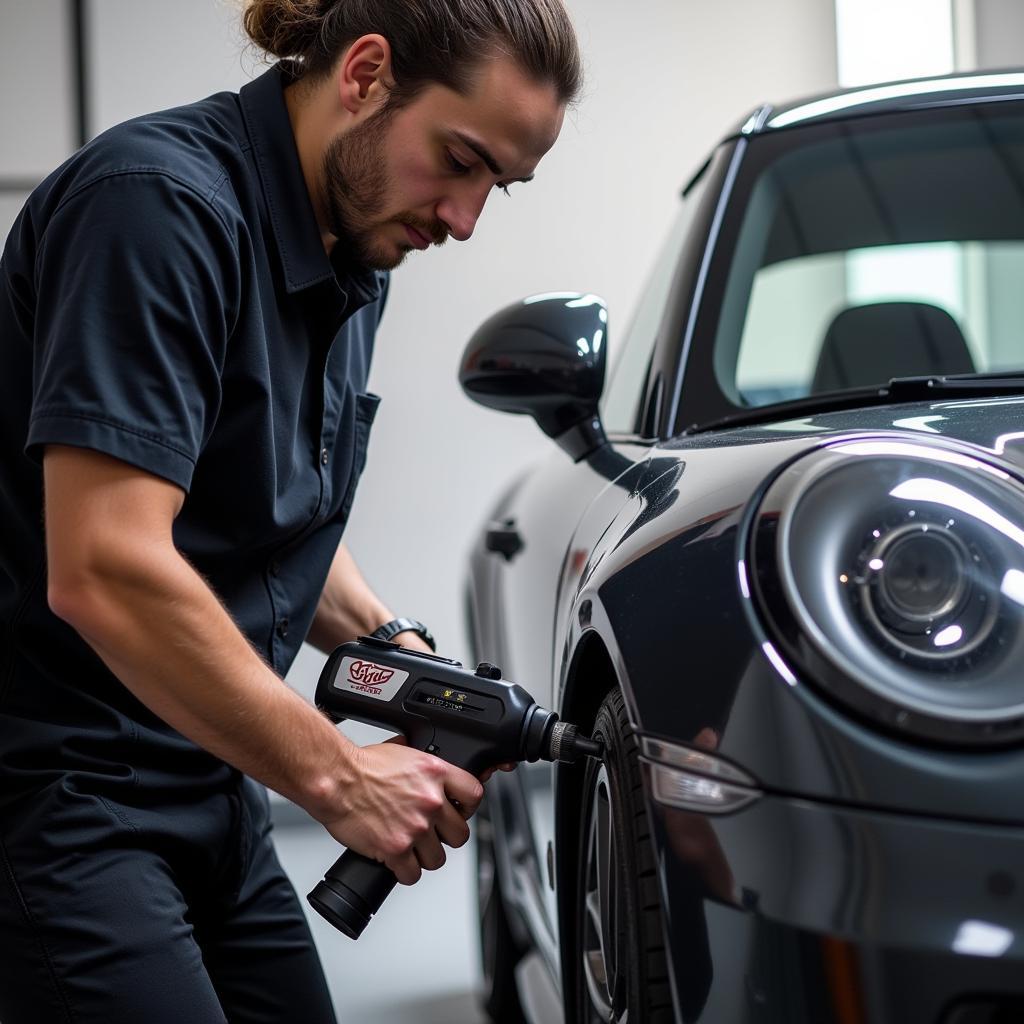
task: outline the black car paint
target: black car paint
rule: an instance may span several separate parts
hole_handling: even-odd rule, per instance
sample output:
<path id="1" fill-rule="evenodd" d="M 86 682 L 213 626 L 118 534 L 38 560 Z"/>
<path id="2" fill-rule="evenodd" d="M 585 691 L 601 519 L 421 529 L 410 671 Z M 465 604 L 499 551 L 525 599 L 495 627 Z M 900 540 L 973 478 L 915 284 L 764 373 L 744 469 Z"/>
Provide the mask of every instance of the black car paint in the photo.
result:
<path id="1" fill-rule="evenodd" d="M 1024 751 L 1014 749 L 979 752 L 927 746 L 889 734 L 836 709 L 811 686 L 786 686 L 763 653 L 762 644 L 770 639 L 738 583 L 738 529 L 743 511 L 766 477 L 765 467 L 778 467 L 813 447 L 842 437 L 879 436 L 886 425 L 893 436 L 965 440 L 984 459 L 1020 476 L 1024 467 L 1024 442 L 1004 442 L 1007 407 L 1024 409 L 1021 400 L 974 401 L 827 414 L 815 417 L 814 433 L 794 437 L 789 423 L 779 429 L 749 428 L 709 438 L 682 439 L 651 451 L 649 463 L 678 458 L 679 473 L 662 472 L 647 489 L 626 505 L 591 555 L 590 564 L 601 563 L 575 594 L 563 598 L 558 622 L 573 621 L 571 608 L 585 599 L 602 608 L 614 628 L 614 642 L 603 636 L 624 676 L 637 726 L 645 733 L 692 742 L 703 728 L 713 728 L 722 738 L 716 753 L 736 761 L 767 790 L 855 805 L 996 822 L 1024 822 Z M 940 410 L 944 419 L 930 436 L 894 427 L 895 421 Z M 639 593 L 656 594 L 642 616 L 630 615 Z M 569 648 L 578 641 L 578 626 L 563 642 Z"/>
<path id="2" fill-rule="evenodd" d="M 980 918 L 1012 925 L 1021 921 L 1019 866 L 1024 849 L 1024 833 L 1019 828 L 967 825 L 955 821 L 865 811 L 817 802 L 767 796 L 735 815 L 712 819 L 661 811 L 654 818 L 660 847 L 671 851 L 681 830 L 692 850 L 695 825 L 708 826 L 704 848 L 714 853 L 703 860 L 665 857 L 666 918 L 681 1020 L 705 1022 L 946 1022 L 943 1011 L 961 997 L 1019 992 L 1020 940 L 997 959 L 951 955 L 950 942 L 965 921 Z M 718 860 L 733 892 L 715 892 L 708 882 L 712 867 L 707 860 Z M 984 1022 L 1022 1019 L 1008 1016 L 973 1018 Z"/>
<path id="3" fill-rule="evenodd" d="M 1021 856 L 1024 851 L 1024 751 L 1018 748 L 968 751 L 910 740 L 836 707 L 805 679 L 787 685 L 761 648 L 771 638 L 739 583 L 744 516 L 768 478 L 792 458 L 843 438 L 886 436 L 960 445 L 1019 478 L 1024 477 L 1024 397 L 921 402 L 816 414 L 806 420 L 680 435 L 692 421 L 684 373 L 727 201 L 746 141 L 740 136 L 722 144 L 706 172 L 710 183 L 683 252 L 637 415 L 637 437 L 616 439 L 574 466 L 557 452 L 504 497 L 491 519 L 512 520 L 525 545 L 509 562 L 478 546 L 472 557 L 471 584 L 475 650 L 569 718 L 599 700 L 594 681 L 574 672 L 580 648 L 597 640 L 625 694 L 633 723 L 645 734 L 691 744 L 704 728 L 718 736 L 717 755 L 735 762 L 756 779 L 761 797 L 735 814 L 715 818 L 646 804 L 654 826 L 677 1011 L 685 1022 L 988 1021 L 987 1007 L 1024 1014 L 1019 1001 L 1024 921 Z M 522 939 L 538 948 L 555 980 L 571 969 L 571 935 L 558 947 L 560 902 L 545 866 L 557 819 L 572 817 L 571 793 L 558 769 L 525 767 L 490 786 L 502 821 L 501 871 Z M 1012 931 L 1012 943 L 999 958 L 954 955 L 950 945 L 960 924 L 979 917 Z M 556 849 L 560 890 L 571 891 L 573 849 Z M 678 844 L 680 829 L 698 832 L 705 858 L 693 860 L 694 843 Z M 640 436 L 673 437 L 656 444 Z"/>
<path id="4" fill-rule="evenodd" d="M 577 704 L 588 679 L 570 677 L 571 653 L 593 631 L 605 646 L 640 732 L 690 742 L 707 727 L 722 738 L 716 752 L 752 774 L 765 795 L 752 806 L 726 818 L 706 818 L 746 904 L 715 899 L 694 878 L 702 872 L 672 856 L 672 820 L 699 817 L 647 804 L 655 826 L 683 1020 L 831 1020 L 812 999 L 813 979 L 827 996 L 823 973 L 852 954 L 841 943 L 855 941 L 864 971 L 874 943 L 912 946 L 905 969 L 941 980 L 934 997 L 939 1003 L 968 983 L 985 991 L 1007 988 L 1024 952 L 1019 942 L 998 961 L 949 957 L 955 925 L 987 908 L 991 919 L 1024 926 L 1021 856 L 1024 851 L 1024 750 L 960 751 L 903 740 L 836 708 L 806 683 L 787 686 L 761 650 L 767 635 L 739 588 L 738 571 L 741 516 L 772 468 L 841 437 L 953 438 L 1009 471 L 1024 477 L 1024 437 L 1006 440 L 1007 410 L 1024 410 L 1024 399 L 993 399 L 822 414 L 810 422 L 753 427 L 648 446 L 616 444 L 571 469 L 560 455 L 549 460 L 497 514 L 513 517 L 535 550 L 521 577 L 491 582 L 503 599 L 490 603 L 510 635 L 537 637 L 535 645 L 500 652 L 507 674 L 563 708 Z M 546 845 L 553 841 L 556 771 L 547 766 L 521 766 L 523 793 L 507 780 L 499 780 L 509 856 L 503 876 L 519 880 L 518 897 L 553 974 L 559 970 L 556 899 L 546 879 Z M 903 907 L 927 864 L 940 875 L 942 897 L 926 916 L 893 930 L 877 918 L 899 892 Z M 712 963 L 736 972 L 741 949 L 748 950 L 748 971 L 765 977 L 757 1016 L 737 1017 L 728 985 L 711 986 Z M 802 981 L 775 992 L 772 971 L 757 964 L 786 937 Z M 815 861 L 816 851 L 830 851 L 801 902 L 795 884 Z M 898 427 L 899 420 L 940 415 L 928 434 Z M 509 572 L 493 554 L 478 553 L 477 572 Z M 926 964 L 953 960 L 958 969 L 934 974 Z M 542 695 L 540 680 L 558 678 L 559 693 Z M 694 1017 L 683 1012 L 687 1000 L 705 1007 Z M 926 1015 L 865 1019 L 932 1020 Z M 610 483 L 609 461 L 622 472 Z M 980 842 L 985 853 L 966 856 Z"/>

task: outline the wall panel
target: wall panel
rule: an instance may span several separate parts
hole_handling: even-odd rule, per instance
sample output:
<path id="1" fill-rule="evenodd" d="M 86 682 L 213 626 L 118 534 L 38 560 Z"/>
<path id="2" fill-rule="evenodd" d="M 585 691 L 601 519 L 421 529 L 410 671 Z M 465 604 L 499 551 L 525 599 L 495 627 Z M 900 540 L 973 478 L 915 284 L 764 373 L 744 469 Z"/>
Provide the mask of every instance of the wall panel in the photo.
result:
<path id="1" fill-rule="evenodd" d="M 0 5 L 0 177 L 40 178 L 69 154 L 74 147 L 73 75 L 70 57 L 69 0 L 1 0 Z"/>

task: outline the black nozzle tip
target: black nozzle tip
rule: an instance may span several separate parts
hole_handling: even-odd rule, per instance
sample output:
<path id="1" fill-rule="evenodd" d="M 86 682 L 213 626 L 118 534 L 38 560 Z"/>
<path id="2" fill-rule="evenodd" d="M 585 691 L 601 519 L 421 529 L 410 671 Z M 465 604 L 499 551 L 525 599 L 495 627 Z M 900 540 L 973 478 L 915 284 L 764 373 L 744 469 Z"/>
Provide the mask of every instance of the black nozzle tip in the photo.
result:
<path id="1" fill-rule="evenodd" d="M 598 739 L 593 739 L 577 734 L 575 741 L 575 747 L 578 755 L 589 756 L 598 759 L 603 759 L 604 749 L 604 743 Z"/>

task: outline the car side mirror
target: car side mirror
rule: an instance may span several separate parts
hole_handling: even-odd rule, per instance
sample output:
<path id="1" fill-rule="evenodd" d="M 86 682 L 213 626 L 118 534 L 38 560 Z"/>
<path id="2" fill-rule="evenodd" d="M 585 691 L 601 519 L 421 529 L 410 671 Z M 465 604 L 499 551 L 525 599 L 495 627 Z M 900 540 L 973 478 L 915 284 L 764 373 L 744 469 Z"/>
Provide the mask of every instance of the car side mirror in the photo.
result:
<path id="1" fill-rule="evenodd" d="M 504 308 L 484 322 L 471 337 L 464 350 L 459 375 L 460 384 L 471 399 L 484 406 L 506 412 L 527 414 L 577 462 L 607 443 L 597 406 L 604 386 L 608 312 L 602 299 L 592 294 L 560 293 L 532 296 Z"/>

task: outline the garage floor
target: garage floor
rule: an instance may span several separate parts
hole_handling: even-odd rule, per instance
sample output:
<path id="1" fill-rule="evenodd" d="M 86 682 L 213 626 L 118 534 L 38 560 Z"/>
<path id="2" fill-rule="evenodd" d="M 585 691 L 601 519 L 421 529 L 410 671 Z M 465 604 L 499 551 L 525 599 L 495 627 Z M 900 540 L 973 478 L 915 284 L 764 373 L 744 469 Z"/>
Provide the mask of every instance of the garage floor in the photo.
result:
<path id="1" fill-rule="evenodd" d="M 275 838 L 279 856 L 308 913 L 334 1001 L 339 1024 L 485 1024 L 475 994 L 479 974 L 473 890 L 475 882 L 472 842 L 462 849 L 448 852 L 448 862 L 440 871 L 426 874 L 415 887 L 397 888 L 357 942 L 348 939 L 320 918 L 305 902 L 305 895 L 342 850 L 329 835 L 295 808 L 275 801 Z"/>

